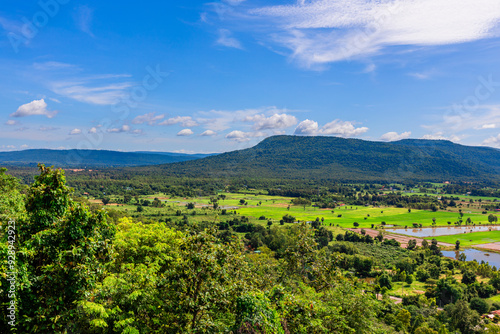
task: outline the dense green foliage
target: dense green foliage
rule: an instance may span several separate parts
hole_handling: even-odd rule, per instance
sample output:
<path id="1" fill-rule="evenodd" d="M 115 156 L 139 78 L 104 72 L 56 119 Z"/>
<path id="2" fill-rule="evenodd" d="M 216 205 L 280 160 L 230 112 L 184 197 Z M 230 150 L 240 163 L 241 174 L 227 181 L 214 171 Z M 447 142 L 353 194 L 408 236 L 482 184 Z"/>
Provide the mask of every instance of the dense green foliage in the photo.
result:
<path id="1" fill-rule="evenodd" d="M 496 294 L 500 280 L 498 272 L 486 264 L 457 261 L 441 257 L 436 242 L 403 250 L 396 241 L 347 231 L 335 236 L 319 218 L 309 224 L 255 224 L 235 215 L 223 221 L 216 216 L 215 221 L 193 221 L 181 212 L 178 219 L 159 222 L 153 219 L 142 221 L 124 215 L 108 214 L 100 207 L 90 208 L 72 198 L 72 189 L 67 187 L 64 171 L 42 167 L 34 183 L 26 190 L 14 178 L 0 171 L 1 264 L 3 273 L 8 270 L 9 241 L 8 224 L 14 218 L 16 222 L 16 268 L 18 272 L 15 298 L 17 333 L 277 333 L 494 333 L 495 326 L 479 317 L 480 313 L 489 311 L 491 307 L 484 299 Z M 0 332 L 8 333 L 10 329 L 7 307 L 12 300 L 7 292 L 10 283 L 4 275 L 0 280 Z M 416 285 L 426 290 L 404 297 L 401 304 L 394 304 L 387 295 L 398 286 L 409 290 Z M 213 198 L 208 210 L 223 213 L 217 206 L 218 198 Z M 309 205 L 308 201 L 301 199 L 296 205 Z"/>

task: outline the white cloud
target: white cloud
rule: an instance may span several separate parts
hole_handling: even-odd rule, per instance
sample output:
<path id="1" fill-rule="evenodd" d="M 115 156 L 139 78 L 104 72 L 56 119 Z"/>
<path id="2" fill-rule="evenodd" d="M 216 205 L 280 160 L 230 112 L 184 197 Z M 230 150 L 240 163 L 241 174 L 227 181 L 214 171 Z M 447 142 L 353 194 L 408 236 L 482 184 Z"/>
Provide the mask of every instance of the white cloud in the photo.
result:
<path id="1" fill-rule="evenodd" d="M 454 142 L 459 142 L 462 138 L 456 135 L 444 136 L 445 135 L 441 132 L 437 132 L 432 134 L 427 134 L 421 137 L 421 139 L 434 140 L 446 140 Z"/>
<path id="2" fill-rule="evenodd" d="M 225 29 L 220 29 L 219 32 L 219 36 L 216 42 L 219 45 L 225 46 L 226 47 L 239 49 L 243 49 L 242 45 L 241 45 L 240 41 L 233 37 L 231 32 L 229 30 Z"/>
<path id="3" fill-rule="evenodd" d="M 151 126 L 155 124 L 158 121 L 164 118 L 166 116 L 163 114 L 159 115 L 155 115 L 155 112 L 151 112 L 146 114 L 135 117 L 132 121 L 133 124 L 142 124 L 146 123 Z"/>
<path id="4" fill-rule="evenodd" d="M 275 114 L 285 114 L 291 110 L 285 109 L 281 109 L 274 106 L 267 106 L 269 107 L 264 107 L 252 109 L 252 108 L 228 111 L 226 110 L 219 110 L 201 111 L 196 114 L 200 116 L 195 119 L 206 128 L 215 131 L 222 131 L 234 127 L 235 124 L 247 121 L 252 117 L 259 114 L 271 116 Z"/>
<path id="5" fill-rule="evenodd" d="M 492 123 L 493 124 L 484 124 L 480 127 L 477 129 L 494 129 L 496 128 L 496 124 Z"/>
<path id="6" fill-rule="evenodd" d="M 284 114 L 275 114 L 269 117 L 265 117 L 265 115 L 259 114 L 252 116 L 248 116 L 243 119 L 243 121 L 248 122 L 253 122 L 255 123 L 253 127 L 256 131 L 264 130 L 281 129 L 288 128 L 296 124 L 297 124 L 297 120 L 295 116 Z"/>
<path id="7" fill-rule="evenodd" d="M 359 135 L 364 133 L 370 130 L 366 127 L 355 128 L 352 122 L 347 121 L 335 120 L 331 122 L 324 125 L 320 130 L 320 134 L 327 135 L 334 135 L 342 137 L 350 137 Z"/>
<path id="8" fill-rule="evenodd" d="M 204 131 L 204 132 L 199 135 L 201 136 L 215 136 L 218 134 L 214 131 L 210 130 L 208 130 Z"/>
<path id="9" fill-rule="evenodd" d="M 20 149 L 28 149 L 29 147 L 29 145 L 25 144 L 24 144 L 20 146 Z"/>
<path id="10" fill-rule="evenodd" d="M 97 128 L 95 127 L 91 127 L 93 128 L 89 129 L 88 133 L 90 134 L 94 134 L 97 133 Z"/>
<path id="11" fill-rule="evenodd" d="M 299 0 L 293 4 L 255 8 L 249 12 L 254 17 L 261 18 L 267 27 L 273 41 L 291 50 L 291 57 L 306 66 L 310 66 L 377 54 L 392 46 L 424 46 L 447 45 L 468 42 L 498 36 L 498 25 L 500 18 L 500 2 L 496 0 L 437 0 L 313 0 L 305 1 Z"/>
<path id="12" fill-rule="evenodd" d="M 82 133 L 82 130 L 80 129 L 74 128 L 76 129 L 71 130 L 69 134 L 70 135 L 77 135 Z"/>
<path id="13" fill-rule="evenodd" d="M 234 130 L 226 135 L 226 139 L 229 139 L 238 142 L 244 142 L 248 141 L 252 138 L 258 138 L 267 137 L 268 135 L 267 133 L 259 131 L 251 132 L 245 132 L 238 130 Z"/>
<path id="14" fill-rule="evenodd" d="M 158 124 L 167 126 L 179 124 L 183 127 L 194 127 L 200 125 L 195 121 L 193 120 L 191 116 L 176 116 L 176 117 L 168 119 Z"/>
<path id="15" fill-rule="evenodd" d="M 314 121 L 307 119 L 299 123 L 299 124 L 295 130 L 294 134 L 297 135 L 315 135 L 318 133 L 319 127 L 318 123 Z"/>
<path id="16" fill-rule="evenodd" d="M 194 134 L 194 132 L 190 129 L 184 129 L 180 131 L 177 134 L 177 136 L 189 136 Z"/>
<path id="17" fill-rule="evenodd" d="M 347 121 L 335 120 L 326 124 L 320 128 L 317 122 L 307 119 L 301 122 L 297 127 L 294 132 L 295 135 L 309 135 L 313 136 L 318 135 L 333 135 L 347 138 L 359 135 L 364 133 L 370 130 L 366 127 L 356 128 L 352 122 Z"/>
<path id="18" fill-rule="evenodd" d="M 29 103 L 23 105 L 18 108 L 16 112 L 13 113 L 9 116 L 14 117 L 23 117 L 37 115 L 43 115 L 49 118 L 52 118 L 59 112 L 55 111 L 48 111 L 46 102 L 42 99 L 40 100 L 35 100 Z"/>
<path id="19" fill-rule="evenodd" d="M 389 132 L 384 134 L 379 138 L 383 141 L 395 141 L 409 138 L 411 134 L 411 132 L 404 132 L 400 134 L 399 134 L 396 132 Z"/>
<path id="20" fill-rule="evenodd" d="M 226 135 L 226 138 L 232 140 L 239 142 L 243 142 L 248 141 L 250 140 L 250 136 L 248 135 L 249 134 L 242 131 L 236 130 L 231 132 Z"/>
<path id="21" fill-rule="evenodd" d="M 14 120 L 9 120 L 5 122 L 5 125 L 11 126 L 18 125 L 19 123 L 18 121 Z"/>
<path id="22" fill-rule="evenodd" d="M 500 134 L 495 137 L 494 136 L 487 139 L 483 141 L 482 145 L 498 148 L 500 148 Z"/>
<path id="23" fill-rule="evenodd" d="M 131 129 L 129 125 L 122 125 L 122 127 L 118 128 L 112 128 L 107 130 L 108 133 L 122 133 L 131 131 Z"/>

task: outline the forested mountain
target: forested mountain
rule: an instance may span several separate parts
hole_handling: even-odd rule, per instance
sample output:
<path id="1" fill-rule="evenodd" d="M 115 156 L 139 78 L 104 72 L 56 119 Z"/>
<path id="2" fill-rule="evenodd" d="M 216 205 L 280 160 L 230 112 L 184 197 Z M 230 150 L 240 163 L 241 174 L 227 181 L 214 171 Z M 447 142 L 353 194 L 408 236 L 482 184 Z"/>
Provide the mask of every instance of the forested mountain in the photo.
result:
<path id="1" fill-rule="evenodd" d="M 10 152 L 0 152 L 0 164 L 14 166 L 35 166 L 39 163 L 43 163 L 47 165 L 54 165 L 58 167 L 109 167 L 132 166 L 139 166 L 170 163 L 191 160 L 208 156 L 204 154 L 198 154 L 192 155 L 179 153 L 157 152 L 123 152 L 103 150 L 60 150 L 38 149 L 27 150 Z"/>
<path id="2" fill-rule="evenodd" d="M 166 176 L 195 176 L 225 178 L 253 178 L 316 179 L 340 181 L 403 181 L 407 180 L 424 181 L 482 181 L 495 182 L 500 179 L 500 151 L 492 148 L 465 146 L 442 140 L 425 140 L 413 139 L 387 143 L 332 137 L 272 136 L 251 148 L 217 155 L 198 160 L 166 165 L 136 168 L 132 170 L 139 173 L 162 174 Z"/>

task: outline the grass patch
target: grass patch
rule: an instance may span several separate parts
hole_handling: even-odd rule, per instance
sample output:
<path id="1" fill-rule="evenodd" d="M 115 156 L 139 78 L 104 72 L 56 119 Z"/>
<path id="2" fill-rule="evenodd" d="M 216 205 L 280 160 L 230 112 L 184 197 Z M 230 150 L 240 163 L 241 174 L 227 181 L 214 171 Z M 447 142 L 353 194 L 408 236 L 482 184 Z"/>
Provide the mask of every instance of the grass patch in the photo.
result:
<path id="1" fill-rule="evenodd" d="M 467 247 L 480 244 L 492 243 L 496 242 L 500 242 L 500 231 L 486 231 L 484 232 L 478 232 L 457 234 L 455 235 L 441 236 L 425 238 L 429 240 L 434 239 L 440 242 L 443 242 L 453 244 L 458 240 L 461 247 Z"/>

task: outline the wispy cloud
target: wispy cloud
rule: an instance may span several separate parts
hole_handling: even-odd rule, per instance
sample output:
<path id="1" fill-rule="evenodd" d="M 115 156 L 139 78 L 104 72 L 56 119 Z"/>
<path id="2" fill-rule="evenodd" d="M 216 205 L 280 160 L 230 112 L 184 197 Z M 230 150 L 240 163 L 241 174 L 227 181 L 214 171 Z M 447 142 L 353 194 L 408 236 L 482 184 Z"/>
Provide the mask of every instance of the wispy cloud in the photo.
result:
<path id="1" fill-rule="evenodd" d="M 93 14 L 94 10 L 89 7 L 85 5 L 80 5 L 77 9 L 75 14 L 74 16 L 75 22 L 79 30 L 93 37 L 94 37 L 94 34 L 92 33 L 91 28 L 93 18 Z"/>
<path id="2" fill-rule="evenodd" d="M 436 71 L 434 70 L 425 70 L 427 71 L 418 72 L 408 73 L 408 75 L 416 79 L 421 80 L 427 80 L 432 78 L 436 75 Z"/>
<path id="3" fill-rule="evenodd" d="M 78 135 L 82 133 L 82 130 L 77 128 L 74 129 L 69 132 L 69 135 Z"/>
<path id="4" fill-rule="evenodd" d="M 120 99 L 126 96 L 126 91 L 134 85 L 130 82 L 121 80 L 124 75 L 107 75 L 103 76 L 84 77 L 75 79 L 53 81 L 49 83 L 49 88 L 56 94 L 82 102 L 99 105 L 110 105 L 114 104 Z"/>
<path id="5" fill-rule="evenodd" d="M 226 29 L 220 29 L 218 32 L 219 36 L 216 42 L 219 45 L 231 48 L 242 49 L 243 49 L 243 47 L 240 41 L 234 37 L 232 35 L 231 31 L 230 31 Z"/>
<path id="6" fill-rule="evenodd" d="M 47 61 L 49 62 L 34 63 L 33 66 L 36 70 L 44 71 L 63 70 L 73 69 L 74 70 L 81 70 L 78 66 L 71 64 L 61 62 L 53 61 Z"/>
<path id="7" fill-rule="evenodd" d="M 41 126 L 40 125 L 39 130 L 45 132 L 54 131 L 59 129 L 58 127 L 46 126 Z"/>
<path id="8" fill-rule="evenodd" d="M 167 126 L 179 124 L 183 127 L 194 127 L 199 125 L 198 122 L 194 121 L 191 116 L 175 116 L 177 117 L 170 118 L 158 124 L 161 125 Z"/>
<path id="9" fill-rule="evenodd" d="M 282 129 L 288 128 L 297 124 L 297 119 L 295 116 L 284 114 L 274 114 L 269 117 L 261 114 L 252 116 L 248 116 L 243 119 L 244 122 L 254 122 L 253 128 L 257 131 L 263 130 Z"/>
<path id="10" fill-rule="evenodd" d="M 12 126 L 18 125 L 19 123 L 18 121 L 14 120 L 9 120 L 5 122 L 5 125 Z"/>
<path id="11" fill-rule="evenodd" d="M 500 125 L 500 105 L 479 105 L 472 107 L 467 107 L 455 105 L 445 108 L 440 120 L 434 124 L 424 125 L 423 128 L 434 132 L 450 132 L 457 133 L 468 130 L 482 130 L 493 129 Z"/>
<path id="12" fill-rule="evenodd" d="M 482 145 L 498 148 L 500 148 L 500 134 L 496 136 L 493 136 L 483 141 Z"/>
<path id="13" fill-rule="evenodd" d="M 245 28 L 256 34 L 266 31 L 269 43 L 283 46 L 290 51 L 289 56 L 303 66 L 311 68 L 316 66 L 338 61 L 363 58 L 385 52 L 392 46 L 437 46 L 464 43 L 497 36 L 500 32 L 498 25 L 500 18 L 500 2 L 496 0 L 465 0 L 458 2 L 454 0 L 382 0 L 378 1 L 366 0 L 299 0 L 291 4 L 260 7 L 249 9 L 245 8 L 235 14 L 235 8 L 227 13 L 242 19 L 257 21 L 267 29 L 250 29 L 257 24 L 240 24 Z"/>
<path id="14" fill-rule="evenodd" d="M 146 123 L 151 126 L 155 125 L 158 121 L 162 120 L 165 116 L 164 114 L 156 115 L 156 113 L 155 112 L 151 112 L 146 114 L 135 117 L 132 121 L 132 124 L 142 124 Z"/>

